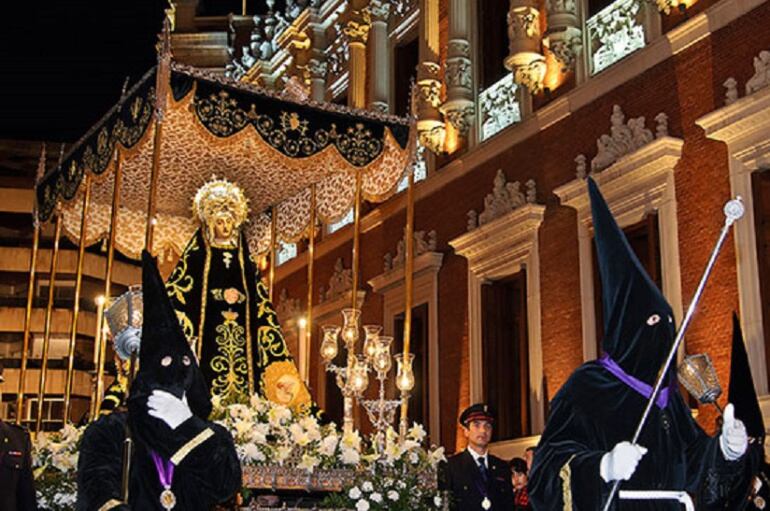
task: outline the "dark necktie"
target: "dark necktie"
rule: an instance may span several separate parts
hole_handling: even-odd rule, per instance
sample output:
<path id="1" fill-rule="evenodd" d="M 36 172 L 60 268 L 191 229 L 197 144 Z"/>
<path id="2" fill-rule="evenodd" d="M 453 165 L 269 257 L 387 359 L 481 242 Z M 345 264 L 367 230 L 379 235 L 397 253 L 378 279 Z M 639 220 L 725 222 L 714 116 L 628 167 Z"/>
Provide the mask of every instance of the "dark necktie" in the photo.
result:
<path id="1" fill-rule="evenodd" d="M 485 459 L 483 458 L 478 458 L 478 464 L 480 473 L 483 481 L 485 485 L 488 484 L 489 476 L 488 469 L 485 463 Z"/>

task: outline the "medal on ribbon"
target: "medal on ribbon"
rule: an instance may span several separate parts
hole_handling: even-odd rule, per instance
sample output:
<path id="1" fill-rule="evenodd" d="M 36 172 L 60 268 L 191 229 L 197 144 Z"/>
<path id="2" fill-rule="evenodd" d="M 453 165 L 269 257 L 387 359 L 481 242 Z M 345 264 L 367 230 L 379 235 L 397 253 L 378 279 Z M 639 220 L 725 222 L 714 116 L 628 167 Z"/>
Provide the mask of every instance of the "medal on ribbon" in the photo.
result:
<path id="1" fill-rule="evenodd" d="M 483 500 L 482 499 L 481 507 L 485 510 L 489 510 L 492 506 L 491 502 L 488 497 L 485 496 Z"/>
<path id="2" fill-rule="evenodd" d="M 151 450 L 151 455 L 157 472 L 160 484 L 164 489 L 161 493 L 159 499 L 160 504 L 166 511 L 170 511 L 176 506 L 177 502 L 176 496 L 171 490 L 175 465 L 170 461 L 165 460 L 157 453 Z"/>

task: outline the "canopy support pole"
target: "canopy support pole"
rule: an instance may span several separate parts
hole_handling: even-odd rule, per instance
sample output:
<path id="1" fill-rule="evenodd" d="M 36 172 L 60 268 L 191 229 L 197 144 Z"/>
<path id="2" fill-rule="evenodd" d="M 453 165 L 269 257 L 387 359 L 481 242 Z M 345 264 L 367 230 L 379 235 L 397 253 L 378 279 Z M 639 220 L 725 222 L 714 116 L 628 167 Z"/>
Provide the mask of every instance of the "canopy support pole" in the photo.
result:
<path id="1" fill-rule="evenodd" d="M 359 280 L 360 239 L 360 213 L 361 201 L 362 175 L 361 170 L 356 170 L 354 209 L 353 236 L 352 261 L 352 274 L 351 297 L 351 308 L 356 309 L 358 304 L 357 295 Z"/>
<path id="2" fill-rule="evenodd" d="M 273 206 L 271 212 L 270 250 L 269 284 L 269 299 L 272 303 L 274 297 L 275 277 L 275 271 L 277 264 L 277 217 L 278 211 L 277 206 Z"/>
<path id="3" fill-rule="evenodd" d="M 82 278 L 85 253 L 86 235 L 92 182 L 89 174 L 85 175 L 85 185 L 81 216 L 80 235 L 79 241 L 73 309 L 67 360 L 67 369 L 64 402 L 64 423 L 70 422 L 71 400 L 74 372 L 74 358 L 77 336 L 77 328 L 80 310 L 80 298 L 82 286 Z"/>
<path id="4" fill-rule="evenodd" d="M 412 167 L 408 173 L 407 202 L 405 237 L 405 272 L 404 276 L 405 284 L 405 303 L 404 320 L 403 343 L 403 357 L 405 361 L 410 353 L 412 314 L 413 288 L 414 246 L 414 173 Z M 408 409 L 409 395 L 408 391 L 402 391 L 401 396 L 401 412 L 399 432 L 402 439 L 406 437 L 408 426 Z"/>
<path id="5" fill-rule="evenodd" d="M 40 431 L 42 426 L 43 402 L 45 390 L 47 368 L 53 310 L 57 263 L 59 252 L 59 239 L 61 234 L 62 224 L 61 214 L 58 214 L 55 221 L 54 244 L 50 262 L 48 300 L 45 318 L 42 358 L 39 378 L 37 410 L 35 429 L 35 438 Z"/>
<path id="6" fill-rule="evenodd" d="M 153 148 L 153 158 L 152 162 L 147 219 L 145 239 L 145 247 L 148 252 L 152 253 L 153 247 L 153 242 L 154 228 L 157 221 L 155 217 L 157 206 L 157 189 L 159 177 L 160 158 L 160 154 L 162 139 L 162 131 L 163 123 L 161 117 L 156 115 Z"/>
<path id="7" fill-rule="evenodd" d="M 114 264 L 114 257 L 117 221 L 119 209 L 122 177 L 122 158 L 119 148 L 115 150 L 115 167 L 110 222 L 109 236 L 107 250 L 107 261 L 104 282 L 104 293 L 97 301 L 97 316 L 94 346 L 94 359 L 96 371 L 96 382 L 92 404 L 91 419 L 95 419 L 99 411 L 99 406 L 104 386 L 103 381 L 106 347 L 106 341 L 103 330 L 104 314 L 104 305 L 111 295 L 111 282 Z"/>
<path id="8" fill-rule="evenodd" d="M 301 375 L 303 380 L 307 382 L 309 375 L 309 354 L 312 347 L 312 327 L 313 323 L 312 318 L 313 303 L 314 279 L 315 236 L 316 218 L 316 184 L 311 185 L 311 201 L 310 220 L 308 229 L 307 272 L 307 305 L 305 327 L 305 346 L 304 357 L 301 357 Z"/>
<path id="9" fill-rule="evenodd" d="M 33 223 L 34 227 L 33 236 L 33 244 L 30 259 L 30 268 L 25 317 L 21 363 L 18 384 L 16 410 L 16 424 L 20 426 L 22 419 L 22 415 L 28 359 L 29 344 L 31 327 L 31 317 L 33 308 L 35 279 L 38 252 L 39 250 L 40 224 L 36 212 L 33 215 Z"/>

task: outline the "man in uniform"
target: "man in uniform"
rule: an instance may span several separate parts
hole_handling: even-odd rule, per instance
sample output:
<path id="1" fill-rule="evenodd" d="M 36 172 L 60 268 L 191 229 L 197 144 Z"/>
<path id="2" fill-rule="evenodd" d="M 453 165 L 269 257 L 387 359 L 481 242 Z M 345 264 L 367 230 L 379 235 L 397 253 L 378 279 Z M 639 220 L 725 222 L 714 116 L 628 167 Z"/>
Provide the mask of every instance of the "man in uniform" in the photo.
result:
<path id="1" fill-rule="evenodd" d="M 5 422 L 0 417 L 0 511 L 28 511 L 37 509 L 35 495 L 31 457 L 31 445 L 29 435 L 24 428 Z M 0 383 L 4 382 L 2 365 L 0 361 Z"/>
<path id="2" fill-rule="evenodd" d="M 506 462 L 490 454 L 487 449 L 491 439 L 495 415 L 489 406 L 484 404 L 475 404 L 463 411 L 459 420 L 468 443 L 465 450 L 449 458 L 447 462 L 440 467 L 439 481 L 440 489 L 450 492 L 451 509 L 458 511 L 500 510 L 513 510 L 513 496 L 510 471 Z"/>

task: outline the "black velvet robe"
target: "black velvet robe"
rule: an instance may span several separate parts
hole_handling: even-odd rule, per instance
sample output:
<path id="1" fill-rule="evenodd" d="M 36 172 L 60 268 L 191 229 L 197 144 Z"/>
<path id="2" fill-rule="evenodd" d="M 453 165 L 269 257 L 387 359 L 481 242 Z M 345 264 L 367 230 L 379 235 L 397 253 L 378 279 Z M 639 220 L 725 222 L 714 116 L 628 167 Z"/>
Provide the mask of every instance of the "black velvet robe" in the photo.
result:
<path id="1" fill-rule="evenodd" d="M 127 418 L 127 412 L 117 412 L 101 417 L 87 429 L 82 440 L 78 472 L 78 484 L 79 490 L 77 507 L 78 511 L 94 511 L 112 500 L 116 505 L 111 509 L 128 510 L 163 510 L 158 498 L 163 490 L 147 446 L 143 441 L 136 441 L 131 465 L 128 506 L 119 504 L 121 488 L 123 442 Z M 236 456 L 231 435 L 221 426 L 192 417 L 172 432 L 168 427 L 159 446 L 163 450 L 159 453 L 166 459 L 170 458 L 191 440 L 208 429 L 214 434 L 190 451 L 175 468 L 171 489 L 177 499 L 176 510 L 211 510 L 215 504 L 226 501 L 240 488 L 241 468 Z"/>
<path id="2" fill-rule="evenodd" d="M 632 390 L 596 362 L 589 362 L 577 370 L 553 399 L 548 424 L 537 448 L 528 484 L 530 501 L 534 510 L 563 510 L 565 499 L 571 499 L 574 510 L 600 510 L 611 488 L 600 476 L 600 459 L 618 443 L 631 440 L 646 403 L 646 398 Z M 674 392 L 665 409 L 654 406 L 638 443 L 648 449 L 630 480 L 621 484 L 621 490 L 684 490 L 696 494 L 710 473 L 714 477 L 731 477 L 742 468 L 742 460 L 728 462 L 724 460 L 718 439 L 707 436 L 692 418 L 689 409 L 678 392 Z M 614 509 L 631 510 L 679 510 L 683 507 L 675 501 L 623 501 L 619 504 L 616 496 Z"/>

